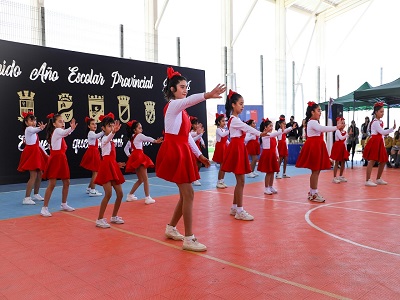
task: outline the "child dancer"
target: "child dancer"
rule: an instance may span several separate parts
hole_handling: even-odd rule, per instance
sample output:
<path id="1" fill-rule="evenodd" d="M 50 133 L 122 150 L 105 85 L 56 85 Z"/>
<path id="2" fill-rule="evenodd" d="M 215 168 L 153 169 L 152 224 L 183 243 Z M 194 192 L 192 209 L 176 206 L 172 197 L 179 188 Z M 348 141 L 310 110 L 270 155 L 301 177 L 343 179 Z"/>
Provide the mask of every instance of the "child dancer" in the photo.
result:
<path id="1" fill-rule="evenodd" d="M 52 215 L 48 209 L 48 204 L 56 183 L 57 179 L 61 179 L 63 183 L 61 210 L 68 211 L 74 211 L 75 209 L 67 204 L 67 199 L 70 181 L 70 172 L 66 154 L 67 146 L 64 138 L 73 132 L 78 124 L 77 124 L 73 118 L 70 123 L 70 128 L 65 129 L 65 122 L 60 114 L 51 113 L 47 117 L 49 120 L 47 127 L 47 140 L 50 146 L 50 154 L 47 166 L 42 177 L 49 179 L 47 188 L 45 193 L 43 206 L 41 210 L 41 215 L 45 217 L 51 217 Z"/>
<path id="2" fill-rule="evenodd" d="M 99 116 L 104 134 L 101 143 L 102 159 L 100 164 L 98 173 L 95 180 L 95 184 L 102 185 L 104 190 L 104 196 L 101 203 L 98 218 L 96 221 L 96 227 L 105 228 L 109 228 L 110 225 L 104 215 L 108 203 L 112 195 L 112 189 L 113 187 L 116 193 L 116 198 L 111 219 L 111 223 L 120 224 L 124 224 L 124 220 L 117 215 L 120 207 L 123 195 L 122 186 L 121 186 L 125 181 L 120 168 L 123 164 L 118 164 L 116 160 L 116 152 L 114 143 L 112 139 L 121 126 L 120 122 L 118 120 L 114 121 L 114 116 L 111 112 L 106 115 Z"/>
<path id="3" fill-rule="evenodd" d="M 185 109 L 210 98 L 220 98 L 220 94 L 224 93 L 226 89 L 224 85 L 218 85 L 210 92 L 192 95 L 186 98 L 187 94 L 187 79 L 170 67 L 167 70 L 167 76 L 166 85 L 163 90 L 165 98 L 168 102 L 164 109 L 164 116 L 165 130 L 164 141 L 161 146 L 158 153 L 156 163 L 156 175 L 165 180 L 176 183 L 179 189 L 180 197 L 169 224 L 166 227 L 165 236 L 175 240 L 183 240 L 183 249 L 193 251 L 207 251 L 206 246 L 198 242 L 193 234 L 192 227 L 192 214 L 194 193 L 193 191 L 192 182 L 200 178 L 195 161 L 192 156 L 191 152 L 195 153 L 198 159 L 207 167 L 210 165 L 208 159 L 203 156 L 201 152 L 195 144 L 190 134 L 191 125 L 188 114 Z M 185 230 L 185 237 L 179 233 L 175 226 L 183 215 Z"/>
<path id="4" fill-rule="evenodd" d="M 306 132 L 307 138 L 301 150 L 296 163 L 296 168 L 307 168 L 311 170 L 310 183 L 310 190 L 308 194 L 308 200 L 315 202 L 325 202 L 325 200 L 322 196 L 318 194 L 318 183 L 319 175 L 321 170 L 329 170 L 331 166 L 327 149 L 323 137 L 323 132 L 331 132 L 337 129 L 341 130 L 344 128 L 344 124 L 340 120 L 337 126 L 323 126 L 318 123 L 321 115 L 321 108 L 316 102 L 308 102 L 308 105 L 306 113 Z"/>
<path id="5" fill-rule="evenodd" d="M 346 148 L 345 141 L 349 134 L 352 134 L 352 127 L 350 127 L 348 135 L 345 130 L 335 130 L 335 141 L 332 147 L 331 152 L 330 158 L 335 161 L 333 172 L 334 177 L 332 182 L 337 184 L 343 182 L 347 182 L 347 179 L 343 175 L 344 170 L 345 166 L 345 161 L 349 161 L 349 153 Z M 341 117 L 337 117 L 336 120 L 337 122 L 341 121 L 345 124 L 345 119 Z M 340 164 L 340 175 L 341 176 L 337 177 L 337 173 L 339 162 Z"/>
<path id="6" fill-rule="evenodd" d="M 244 142 L 244 138 L 247 132 L 253 133 L 257 136 L 264 137 L 267 133 L 265 132 L 261 133 L 261 132 L 241 121 L 237 116 L 243 111 L 244 105 L 244 101 L 242 96 L 234 91 L 230 90 L 226 100 L 225 108 L 227 117 L 230 117 L 228 123 L 228 128 L 230 132 L 230 143 L 227 148 L 221 168 L 223 172 L 234 172 L 236 179 L 236 184 L 234 192 L 233 204 L 230 210 L 231 215 L 235 216 L 235 219 L 249 221 L 254 220 L 254 217 L 244 210 L 243 205 L 243 191 L 245 182 L 245 178 L 244 174 L 250 173 L 251 171 L 247 150 Z"/>
<path id="7" fill-rule="evenodd" d="M 193 139 L 200 151 L 201 151 L 201 146 L 204 145 L 204 140 L 203 142 L 202 136 L 204 132 L 204 129 L 200 123 L 198 122 L 198 118 L 193 116 L 189 117 L 191 124 L 191 131 L 190 133 Z M 198 160 L 196 158 L 196 162 L 198 169 L 198 171 L 200 171 L 202 163 Z M 199 180 L 195 180 L 192 184 L 196 186 L 201 186 L 201 182 Z"/>
<path id="8" fill-rule="evenodd" d="M 260 131 L 264 133 L 264 129 L 268 134 L 262 138 L 262 146 L 263 148 L 257 169 L 261 172 L 265 172 L 265 187 L 264 194 L 270 195 L 278 192 L 273 186 L 274 176 L 274 172 L 279 172 L 278 156 L 277 143 L 276 137 L 282 136 L 282 131 L 272 132 L 273 127 L 273 123 L 267 118 L 261 123 L 260 127 Z"/>
<path id="9" fill-rule="evenodd" d="M 100 153 L 98 147 L 98 139 L 104 135 L 104 132 L 102 131 L 96 134 L 97 125 L 94 119 L 85 116 L 85 123 L 87 124 L 88 144 L 88 148 L 83 156 L 81 161 L 80 166 L 88 170 L 92 171 L 92 175 L 91 180 L 86 190 L 90 197 L 97 196 L 103 195 L 95 189 L 94 181 L 97 175 L 98 170 L 101 158 Z"/>
<path id="10" fill-rule="evenodd" d="M 226 123 L 224 114 L 220 114 L 216 113 L 216 117 L 215 124 L 217 126 L 216 133 L 216 142 L 215 149 L 212 160 L 217 163 L 221 165 L 218 173 L 218 181 L 216 187 L 222 189 L 227 188 L 227 186 L 224 182 L 225 171 L 224 173 L 221 169 L 221 166 L 226 148 L 229 144 L 228 138 L 229 130 L 225 129 Z"/>
<path id="11" fill-rule="evenodd" d="M 258 156 L 260 153 L 260 144 L 258 138 L 258 136 L 253 133 L 249 132 L 247 132 L 244 140 L 248 154 L 249 155 L 251 156 L 251 172 L 246 177 L 253 178 L 259 175 L 259 174 L 255 172 L 255 170 L 256 164 L 258 160 Z M 254 120 L 251 119 L 245 122 L 245 123 L 250 126 L 254 128 L 256 127 L 256 124 Z"/>
<path id="12" fill-rule="evenodd" d="M 145 200 L 145 204 L 152 204 L 156 202 L 149 194 L 149 186 L 147 172 L 147 168 L 154 168 L 154 163 L 148 156 L 144 154 L 143 149 L 143 142 L 160 143 L 162 142 L 163 138 L 156 139 L 146 136 L 142 134 L 143 130 L 142 125 L 136 120 L 132 120 L 127 123 L 127 135 L 130 140 L 127 143 L 124 149 L 125 153 L 129 157 L 125 168 L 125 172 L 129 173 L 134 172 L 137 174 L 138 180 L 136 181 L 127 197 L 126 202 L 137 200 L 137 197 L 133 194 L 142 183 L 144 184 Z"/>
<path id="13" fill-rule="evenodd" d="M 396 127 L 396 122 L 394 122 L 394 127 L 386 130 L 383 129 L 383 121 L 380 119 L 384 116 L 384 111 L 383 102 L 378 102 L 374 104 L 373 115 L 372 120 L 369 125 L 369 129 L 371 136 L 368 142 L 365 146 L 363 154 L 363 158 L 368 162 L 366 173 L 366 180 L 365 185 L 371 187 L 379 185 L 385 185 L 388 183 L 381 178 L 385 164 L 388 160 L 388 156 L 384 145 L 382 136 L 393 132 Z M 375 183 L 370 179 L 373 167 L 376 162 L 379 162 L 378 171 Z"/>
<path id="14" fill-rule="evenodd" d="M 280 126 L 278 130 L 281 134 L 277 136 L 278 140 L 279 165 L 279 168 L 283 160 L 283 173 L 281 177 L 280 174 L 280 170 L 278 170 L 277 174 L 276 175 L 276 179 L 286 178 L 290 178 L 291 177 L 286 174 L 287 163 L 288 159 L 288 151 L 287 138 L 286 134 L 296 128 L 297 124 L 298 123 L 293 122 L 293 127 L 290 127 L 286 128 L 286 123 L 284 118 L 278 121 Z"/>
<path id="15" fill-rule="evenodd" d="M 29 205 L 33 205 L 37 204 L 33 200 L 43 201 L 45 199 L 39 194 L 39 190 L 42 178 L 42 173 L 46 166 L 48 158 L 47 154 L 40 144 L 39 141 L 38 133 L 44 129 L 46 125 L 41 122 L 40 121 L 36 127 L 36 118 L 32 112 L 22 113 L 23 118 L 24 140 L 25 146 L 21 154 L 20 161 L 17 170 L 21 172 L 29 171 L 30 175 L 29 181 L 27 183 L 25 197 L 22 202 L 22 204 Z M 32 189 L 34 189 L 34 194 L 32 198 L 30 197 Z"/>

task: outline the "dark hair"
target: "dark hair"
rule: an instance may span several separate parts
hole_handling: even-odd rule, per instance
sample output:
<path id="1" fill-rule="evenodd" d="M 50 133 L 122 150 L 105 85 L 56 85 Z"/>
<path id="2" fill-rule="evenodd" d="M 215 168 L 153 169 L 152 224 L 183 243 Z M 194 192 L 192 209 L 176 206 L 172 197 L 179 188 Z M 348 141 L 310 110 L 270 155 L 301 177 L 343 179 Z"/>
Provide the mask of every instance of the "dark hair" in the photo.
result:
<path id="1" fill-rule="evenodd" d="M 280 128 L 281 124 L 281 123 L 285 122 L 285 120 L 278 120 L 275 125 L 275 130 L 279 130 L 281 127 Z"/>
<path id="2" fill-rule="evenodd" d="M 268 120 L 264 120 L 266 121 L 262 121 L 260 125 L 260 132 L 263 132 L 265 128 L 269 126 L 269 124 L 272 124 L 272 121 Z"/>
<path id="3" fill-rule="evenodd" d="M 101 122 L 101 126 L 104 127 L 105 127 L 110 124 L 114 124 L 115 122 L 116 121 L 112 118 L 108 116 L 106 116 Z"/>
<path id="4" fill-rule="evenodd" d="M 381 105 L 383 106 L 380 106 L 377 105 L 373 107 L 372 118 L 368 125 L 368 132 L 372 133 L 371 132 L 371 127 L 373 120 L 374 122 L 376 112 L 385 106 Z"/>
<path id="5" fill-rule="evenodd" d="M 181 75 L 176 75 L 169 79 L 167 77 L 165 86 L 163 89 L 164 98 L 168 101 L 174 98 L 173 91 L 172 93 L 171 88 L 176 91 L 177 89 L 177 85 L 182 81 L 187 81 L 187 79 Z"/>
<path id="6" fill-rule="evenodd" d="M 240 95 L 241 94 L 235 93 L 230 98 L 227 96 L 225 105 L 226 115 L 229 120 L 229 116 L 230 117 L 232 110 L 232 104 L 236 104 L 240 98 L 244 98 Z"/>
<path id="7" fill-rule="evenodd" d="M 33 121 L 34 120 L 36 120 L 36 117 L 32 114 L 27 114 L 23 119 L 22 125 L 24 133 L 25 131 L 25 130 L 28 126 L 27 127 L 26 123 L 28 120 L 29 119 Z"/>
<path id="8" fill-rule="evenodd" d="M 86 121 L 87 126 L 86 129 L 86 134 L 88 134 L 90 130 L 89 127 L 91 122 L 96 120 L 92 118 L 87 118 Z"/>
<path id="9" fill-rule="evenodd" d="M 217 126 L 221 125 L 219 124 L 221 120 L 225 118 L 226 117 L 222 114 L 218 116 L 215 120 L 215 125 Z"/>
<path id="10" fill-rule="evenodd" d="M 245 122 L 245 123 L 250 126 L 251 126 L 252 123 L 255 122 L 253 119 L 250 119 Z"/>
<path id="11" fill-rule="evenodd" d="M 312 115 L 312 111 L 313 111 L 320 106 L 319 105 L 318 103 L 312 103 L 312 105 L 308 105 L 307 107 L 306 114 L 306 119 L 305 117 L 306 123 L 310 120 L 310 119 Z"/>
<path id="12" fill-rule="evenodd" d="M 53 133 L 55 129 L 55 127 L 53 123 L 60 117 L 61 117 L 61 115 L 57 113 L 55 113 L 52 118 L 49 118 L 46 133 L 46 139 L 49 145 L 51 146 L 51 138 Z"/>
<path id="13" fill-rule="evenodd" d="M 127 125 L 126 126 L 127 137 L 129 140 L 133 136 L 136 129 L 140 123 L 139 121 L 135 121 L 137 122 L 133 122 L 131 126 Z"/>

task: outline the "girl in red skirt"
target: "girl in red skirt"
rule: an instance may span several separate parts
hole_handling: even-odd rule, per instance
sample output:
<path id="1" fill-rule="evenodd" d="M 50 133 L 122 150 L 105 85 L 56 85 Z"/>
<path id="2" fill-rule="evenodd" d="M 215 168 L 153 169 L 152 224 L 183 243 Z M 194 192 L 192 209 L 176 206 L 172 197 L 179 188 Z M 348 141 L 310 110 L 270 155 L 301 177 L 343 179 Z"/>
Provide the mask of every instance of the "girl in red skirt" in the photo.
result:
<path id="1" fill-rule="evenodd" d="M 201 123 L 198 122 L 198 118 L 193 116 L 189 116 L 189 117 L 191 124 L 191 129 L 190 133 L 195 143 L 201 152 L 201 147 L 205 148 L 204 141 L 202 138 L 204 132 L 204 128 L 203 128 Z M 196 163 L 198 168 L 198 171 L 200 171 L 202 164 L 199 160 L 196 159 Z M 192 184 L 196 186 L 201 186 L 201 182 L 199 180 L 195 180 Z M 193 152 L 192 155 L 194 155 Z"/>
<path id="2" fill-rule="evenodd" d="M 383 121 L 380 119 L 384 116 L 384 111 L 383 102 L 378 102 L 374 104 L 373 115 L 372 121 L 369 124 L 368 129 L 370 133 L 370 137 L 368 141 L 365 146 L 363 153 L 363 158 L 368 161 L 366 173 L 366 181 L 365 185 L 372 187 L 379 185 L 385 185 L 388 183 L 381 178 L 383 171 L 385 165 L 388 160 L 388 156 L 384 144 L 382 136 L 389 134 L 395 130 L 396 126 L 396 122 L 394 122 L 394 127 L 389 129 L 383 130 Z M 375 162 L 379 162 L 378 171 L 375 183 L 370 179 L 373 167 Z"/>
<path id="3" fill-rule="evenodd" d="M 113 113 L 109 113 L 106 115 L 99 116 L 104 134 L 101 140 L 101 145 L 102 159 L 100 163 L 99 170 L 94 183 L 103 186 L 104 192 L 104 196 L 101 203 L 98 218 L 96 221 L 96 227 L 105 228 L 109 228 L 110 225 L 104 215 L 108 203 L 112 195 L 112 188 L 114 188 L 116 195 L 113 212 L 112 211 L 111 223 L 120 224 L 124 224 L 124 220 L 117 215 L 120 207 L 123 195 L 122 187 L 121 184 L 126 182 L 120 169 L 125 164 L 116 162 L 116 152 L 114 143 L 112 139 L 114 138 L 116 132 L 120 130 L 121 124 L 117 119 L 115 122 Z"/>
<path id="4" fill-rule="evenodd" d="M 259 175 L 259 174 L 255 172 L 255 170 L 256 164 L 258 160 L 258 156 L 260 155 L 260 143 L 258 137 L 258 136 L 253 133 L 247 132 L 244 140 L 248 154 L 249 155 L 251 156 L 251 165 L 250 163 L 251 172 L 246 177 L 253 178 Z M 256 128 L 256 124 L 254 120 L 251 119 L 245 122 L 245 123 L 250 126 L 254 128 Z"/>
<path id="5" fill-rule="evenodd" d="M 244 210 L 243 205 L 243 192 L 245 181 L 245 175 L 251 172 L 247 149 L 244 143 L 244 139 L 247 132 L 255 134 L 257 136 L 266 136 L 266 132 L 262 133 L 254 128 L 241 121 L 237 116 L 243 111 L 244 105 L 244 101 L 242 96 L 234 91 L 230 90 L 226 100 L 225 108 L 227 117 L 230 117 L 228 121 L 228 128 L 230 132 L 230 142 L 225 153 L 221 169 L 225 172 L 234 172 L 236 179 L 236 184 L 234 192 L 233 204 L 230 210 L 231 215 L 235 216 L 235 219 L 249 221 L 254 220 L 254 217 Z"/>
<path id="6" fill-rule="evenodd" d="M 347 179 L 343 175 L 344 170 L 345 166 L 345 161 L 349 161 L 349 153 L 346 147 L 345 142 L 348 135 L 345 130 L 336 130 L 335 135 L 335 141 L 332 147 L 331 152 L 330 158 L 335 161 L 333 172 L 334 176 L 332 183 L 336 183 L 347 182 Z M 341 121 L 345 124 L 345 119 L 341 117 L 337 117 L 336 120 L 337 122 Z M 337 173 L 339 162 L 340 164 L 340 175 L 341 176 L 337 177 Z M 352 128 L 350 126 L 349 134 L 353 133 L 352 132 Z"/>
<path id="7" fill-rule="evenodd" d="M 218 85 L 210 92 L 195 94 L 187 97 L 187 79 L 170 67 L 167 70 L 167 75 L 166 84 L 163 90 L 165 98 L 168 102 L 164 109 L 164 122 L 165 128 L 164 141 L 159 150 L 156 161 L 156 175 L 165 180 L 176 183 L 179 189 L 180 197 L 169 224 L 167 224 L 165 233 L 166 237 L 176 240 L 183 240 L 183 249 L 193 251 L 207 251 L 206 246 L 198 242 L 193 234 L 192 227 L 192 214 L 194 194 L 192 182 L 200 178 L 196 163 L 191 153 L 193 152 L 198 159 L 208 168 L 210 164 L 207 158 L 203 156 L 190 135 L 191 124 L 186 109 L 209 98 L 221 98 L 220 94 L 224 93 L 226 89 L 224 85 Z M 185 236 L 179 233 L 175 226 L 183 215 L 185 230 Z"/>
<path id="8" fill-rule="evenodd" d="M 279 168 L 283 161 L 283 173 L 281 177 L 280 174 L 280 170 L 277 171 L 276 178 L 278 179 L 285 178 L 289 178 L 291 177 L 286 174 L 287 163 L 288 159 L 288 150 L 287 139 L 286 134 L 296 128 L 297 124 L 298 123 L 293 123 L 293 127 L 290 127 L 286 128 L 286 125 L 285 118 L 281 119 L 281 117 L 278 123 L 280 127 L 277 131 L 282 134 L 277 136 L 278 140 L 278 148 L 277 146 L 279 157 Z"/>
<path id="9" fill-rule="evenodd" d="M 23 200 L 22 204 L 29 205 L 33 205 L 37 204 L 33 200 L 43 201 L 44 199 L 39 193 L 40 186 L 43 172 L 47 164 L 48 156 L 44 149 L 39 142 L 38 132 L 42 131 L 47 126 L 40 121 L 36 127 L 36 118 L 31 111 L 27 113 L 22 113 L 23 118 L 24 140 L 25 145 L 21 155 L 19 164 L 17 170 L 21 172 L 29 171 L 30 175 L 29 181 L 27 182 L 25 198 Z M 32 189 L 34 189 L 34 194 L 32 198 L 30 197 Z"/>
<path id="10" fill-rule="evenodd" d="M 258 165 L 258 171 L 266 173 L 265 178 L 265 185 L 264 194 L 270 195 L 278 192 L 273 186 L 274 176 L 274 172 L 279 172 L 278 156 L 277 143 L 276 137 L 279 137 L 282 133 L 282 131 L 272 132 L 273 128 L 273 123 L 267 118 L 261 123 L 260 127 L 260 131 L 266 131 L 268 134 L 262 138 L 262 145 L 263 149 L 261 155 Z"/>
<path id="11" fill-rule="evenodd" d="M 45 193 L 43 206 L 41 210 L 41 215 L 45 217 L 51 217 L 52 215 L 48 209 L 48 204 L 56 183 L 57 179 L 61 179 L 63 183 L 61 210 L 68 211 L 74 211 L 75 209 L 67 204 L 67 199 L 70 181 L 70 172 L 66 154 L 67 146 L 64 138 L 73 132 L 78 124 L 77 124 L 73 118 L 70 123 L 70 128 L 65 129 L 65 122 L 60 114 L 51 113 L 47 117 L 49 120 L 47 127 L 47 140 L 50 146 L 50 156 L 42 178 L 48 179 L 48 186 Z"/>
<path id="12" fill-rule="evenodd" d="M 308 105 L 306 113 L 306 132 L 307 138 L 300 152 L 296 163 L 296 167 L 301 168 L 307 168 L 311 170 L 310 183 L 310 190 L 308 194 L 308 200 L 315 202 L 325 202 L 325 200 L 322 196 L 318 194 L 318 183 L 319 175 L 321 170 L 328 170 L 331 168 L 331 164 L 326 145 L 323 138 L 323 132 L 332 132 L 338 129 L 341 130 L 344 128 L 344 124 L 340 120 L 337 126 L 323 126 L 318 123 L 321 115 L 321 108 L 316 102 L 308 102 Z"/>
<path id="13" fill-rule="evenodd" d="M 143 130 L 142 126 L 137 120 L 132 120 L 127 123 L 127 135 L 130 140 L 127 143 L 124 149 L 125 153 L 129 157 L 125 168 L 125 172 L 129 173 L 133 172 L 137 174 L 138 180 L 136 181 L 127 197 L 126 202 L 137 200 L 137 198 L 134 193 L 143 182 L 144 186 L 145 200 L 145 204 L 152 204 L 156 201 L 150 196 L 149 191 L 149 186 L 147 172 L 147 168 L 154 168 L 154 163 L 148 156 L 144 154 L 143 149 L 143 142 L 160 143 L 162 142 L 163 138 L 154 139 L 154 138 L 146 136 L 142 134 Z"/>
<path id="14" fill-rule="evenodd" d="M 229 130 L 225 128 L 226 124 L 225 115 L 216 113 L 215 125 L 217 126 L 216 135 L 216 140 L 215 149 L 212 160 L 216 163 L 220 165 L 220 168 L 218 174 L 218 181 L 216 187 L 222 189 L 227 188 L 227 186 L 224 182 L 224 178 L 225 174 L 221 169 L 221 165 L 223 161 L 223 157 L 227 147 L 229 144 L 228 138 Z"/>
<path id="15" fill-rule="evenodd" d="M 81 161 L 80 166 L 88 170 L 92 171 L 92 175 L 91 180 L 85 192 L 91 197 L 96 196 L 101 196 L 102 194 L 95 189 L 94 181 L 97 175 L 98 170 L 101 159 L 100 154 L 98 147 L 98 139 L 104 135 L 104 132 L 102 131 L 96 134 L 97 125 L 94 119 L 85 116 L 85 122 L 87 125 L 88 143 L 88 147 Z"/>

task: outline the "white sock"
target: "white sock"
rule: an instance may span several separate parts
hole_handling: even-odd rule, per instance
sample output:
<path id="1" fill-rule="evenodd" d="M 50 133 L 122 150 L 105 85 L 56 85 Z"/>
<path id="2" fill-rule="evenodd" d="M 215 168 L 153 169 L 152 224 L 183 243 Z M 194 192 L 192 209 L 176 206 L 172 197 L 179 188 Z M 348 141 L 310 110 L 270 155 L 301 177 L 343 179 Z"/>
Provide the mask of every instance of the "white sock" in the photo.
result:
<path id="1" fill-rule="evenodd" d="M 218 183 L 223 183 L 223 179 L 219 179 L 221 180 L 218 180 Z"/>
<path id="2" fill-rule="evenodd" d="M 313 195 L 319 192 L 318 191 L 317 189 L 316 189 L 310 189 L 310 194 Z"/>
<path id="3" fill-rule="evenodd" d="M 237 209 L 237 204 L 233 204 L 231 208 L 233 209 Z"/>
<path id="4" fill-rule="evenodd" d="M 191 236 L 185 236 L 184 239 L 188 241 L 189 241 L 195 238 L 193 233 Z"/>
<path id="5" fill-rule="evenodd" d="M 94 189 L 90 189 L 90 190 L 91 193 L 95 193 L 96 190 Z"/>
<path id="6" fill-rule="evenodd" d="M 236 211 L 238 212 L 236 213 L 239 213 L 243 211 L 244 210 L 243 207 L 237 207 Z"/>

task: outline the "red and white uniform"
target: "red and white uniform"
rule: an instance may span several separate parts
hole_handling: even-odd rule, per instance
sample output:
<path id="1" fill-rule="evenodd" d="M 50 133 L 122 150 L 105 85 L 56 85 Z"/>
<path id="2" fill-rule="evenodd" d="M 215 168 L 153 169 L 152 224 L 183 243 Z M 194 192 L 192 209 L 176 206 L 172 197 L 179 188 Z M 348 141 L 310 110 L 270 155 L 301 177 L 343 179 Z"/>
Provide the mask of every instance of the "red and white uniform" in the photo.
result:
<path id="1" fill-rule="evenodd" d="M 191 130 L 190 133 L 196 145 L 201 152 L 201 146 L 205 147 L 205 144 L 203 138 L 202 139 L 203 133 L 198 134 L 196 131 Z M 192 151 L 192 155 L 196 155 L 193 153 Z M 196 159 L 196 156 L 195 157 Z"/>
<path id="2" fill-rule="evenodd" d="M 278 135 L 278 151 L 279 157 L 288 157 L 288 150 L 287 139 L 286 134 L 292 130 L 292 127 L 289 127 L 282 131 L 281 127 L 280 129 L 279 127 L 278 132 L 282 133 L 280 134 L 282 135 Z"/>
<path id="3" fill-rule="evenodd" d="M 143 149 L 143 142 L 154 142 L 154 138 L 146 136 L 141 133 L 140 134 L 136 134 L 131 137 L 130 141 L 128 141 L 124 149 L 125 153 L 129 157 L 125 167 L 125 172 L 129 173 L 134 172 L 142 165 L 146 168 L 154 168 L 154 164 L 152 160 L 148 156 L 144 154 Z"/>
<path id="4" fill-rule="evenodd" d="M 335 126 L 323 126 L 319 124 L 317 120 L 309 120 L 307 124 L 306 141 L 301 149 L 296 163 L 296 167 L 301 168 L 307 168 L 313 171 L 322 170 L 327 170 L 331 168 L 331 165 L 327 149 L 325 142 L 323 138 L 323 132 L 333 132 L 338 128 Z"/>
<path id="5" fill-rule="evenodd" d="M 380 162 L 384 163 L 388 161 L 388 157 L 384 143 L 384 135 L 389 134 L 395 130 L 392 128 L 384 130 L 383 127 L 383 120 L 373 119 L 371 123 L 371 136 L 365 146 L 363 153 L 363 158 L 367 160 L 371 160 Z"/>
<path id="6" fill-rule="evenodd" d="M 70 172 L 66 154 L 67 145 L 64 138 L 73 132 L 71 127 L 67 129 L 55 128 L 53 133 L 51 137 L 51 144 L 49 160 L 44 173 L 43 176 L 44 179 L 70 179 Z"/>
<path id="7" fill-rule="evenodd" d="M 345 143 L 346 139 L 349 135 L 345 131 L 341 132 L 341 131 L 337 129 L 335 133 L 335 141 L 332 147 L 330 157 L 332 160 L 339 161 L 349 160 L 349 153 L 347 150 Z"/>
<path id="8" fill-rule="evenodd" d="M 115 146 L 113 141 L 114 133 L 110 133 L 109 135 L 103 137 L 101 141 L 101 145 L 102 159 L 100 163 L 99 170 L 94 183 L 98 185 L 102 185 L 108 182 L 113 181 L 117 184 L 121 184 L 125 182 L 125 180 L 118 164 L 116 160 L 116 153 Z"/>
<path id="9" fill-rule="evenodd" d="M 44 149 L 39 142 L 38 132 L 42 130 L 38 127 L 34 127 L 30 126 L 25 129 L 25 146 L 21 154 L 20 161 L 17 170 L 21 172 L 32 170 L 39 170 L 44 171 L 48 160 L 48 156 Z"/>
<path id="10" fill-rule="evenodd" d="M 94 131 L 89 131 L 88 134 L 88 148 L 82 158 L 80 165 L 82 167 L 93 172 L 97 172 L 100 164 L 101 159 L 100 154 L 98 147 L 98 139 L 104 136 L 104 132 L 102 131 L 96 134 Z"/>
<path id="11" fill-rule="evenodd" d="M 251 172 L 247 149 L 244 143 L 244 139 L 247 132 L 255 134 L 256 136 L 260 136 L 261 132 L 248 125 L 240 120 L 239 118 L 232 115 L 228 122 L 228 127 L 230 134 L 230 143 L 227 148 L 224 156 L 222 165 L 221 170 L 225 172 L 232 172 L 238 175 L 246 174 Z"/>
<path id="12" fill-rule="evenodd" d="M 215 149 L 212 160 L 218 164 L 222 164 L 223 160 L 224 154 L 226 151 L 226 149 L 229 144 L 228 138 L 229 132 L 229 130 L 221 128 L 217 128 L 216 133 L 216 142 Z"/>
<path id="13" fill-rule="evenodd" d="M 156 174 L 158 177 L 174 183 L 191 183 L 196 180 L 200 179 L 195 157 L 198 157 L 202 154 L 190 134 L 191 124 L 188 114 L 185 109 L 205 100 L 204 93 L 199 94 L 195 94 L 183 99 L 170 100 L 164 108 L 164 122 L 165 128 L 164 141 L 159 149 L 156 161 Z M 196 156 L 192 156 L 192 151 Z"/>
<path id="14" fill-rule="evenodd" d="M 244 140 L 248 154 L 249 155 L 259 155 L 260 153 L 260 144 L 258 138 L 258 136 L 253 133 L 251 133 L 247 132 Z"/>
<path id="15" fill-rule="evenodd" d="M 258 171 L 268 173 L 279 172 L 279 164 L 278 162 L 279 156 L 276 137 L 282 136 L 282 131 L 278 131 L 269 134 L 266 136 L 262 137 L 262 147 L 263 149 L 259 160 L 257 169 Z"/>

